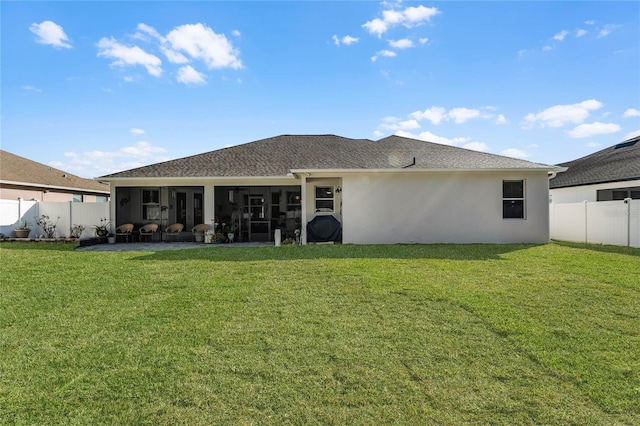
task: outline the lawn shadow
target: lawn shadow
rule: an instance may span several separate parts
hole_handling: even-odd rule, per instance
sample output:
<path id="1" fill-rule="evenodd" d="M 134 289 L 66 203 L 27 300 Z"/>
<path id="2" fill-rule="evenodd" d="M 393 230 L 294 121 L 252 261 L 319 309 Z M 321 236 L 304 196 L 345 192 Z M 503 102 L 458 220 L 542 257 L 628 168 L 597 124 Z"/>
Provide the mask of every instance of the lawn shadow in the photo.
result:
<path id="1" fill-rule="evenodd" d="M 4 241 L 0 242 L 0 246 L 1 250 L 26 250 L 59 251 L 73 251 L 78 247 L 78 243 L 74 241 L 73 242 L 65 241 L 46 241 L 35 240 L 31 241 Z"/>
<path id="2" fill-rule="evenodd" d="M 553 240 L 553 244 L 565 247 L 589 250 L 607 253 L 623 254 L 633 256 L 640 257 L 640 248 L 610 245 L 587 243 L 583 243 L 563 241 Z"/>
<path id="3" fill-rule="evenodd" d="M 501 259 L 502 255 L 515 251 L 524 250 L 539 246 L 534 244 L 418 244 L 404 245 L 400 244 L 392 245 L 312 245 L 298 246 L 236 247 L 232 248 L 220 247 L 210 247 L 180 250 L 165 250 L 153 252 L 147 252 L 133 259 L 138 260 L 202 260 L 231 262 L 314 259 L 364 259 L 371 258 L 474 260 Z"/>

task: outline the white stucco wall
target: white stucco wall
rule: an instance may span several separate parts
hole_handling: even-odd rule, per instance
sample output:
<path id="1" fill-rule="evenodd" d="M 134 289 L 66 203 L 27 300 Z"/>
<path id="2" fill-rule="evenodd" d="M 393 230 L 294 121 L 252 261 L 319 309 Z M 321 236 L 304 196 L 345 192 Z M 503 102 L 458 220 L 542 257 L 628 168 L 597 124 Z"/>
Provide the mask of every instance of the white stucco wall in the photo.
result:
<path id="1" fill-rule="evenodd" d="M 343 243 L 369 244 L 422 243 L 543 243 L 549 242 L 549 199 L 547 171 L 537 172 L 450 172 L 345 174 L 342 179 Z M 502 180 L 525 179 L 525 219 L 502 219 Z"/>
<path id="2" fill-rule="evenodd" d="M 551 201 L 555 203 L 573 203 L 585 201 L 597 201 L 597 190 L 633 187 L 640 187 L 640 180 L 634 180 L 632 181 L 627 181 L 588 185 L 564 188 L 551 189 L 550 192 Z"/>

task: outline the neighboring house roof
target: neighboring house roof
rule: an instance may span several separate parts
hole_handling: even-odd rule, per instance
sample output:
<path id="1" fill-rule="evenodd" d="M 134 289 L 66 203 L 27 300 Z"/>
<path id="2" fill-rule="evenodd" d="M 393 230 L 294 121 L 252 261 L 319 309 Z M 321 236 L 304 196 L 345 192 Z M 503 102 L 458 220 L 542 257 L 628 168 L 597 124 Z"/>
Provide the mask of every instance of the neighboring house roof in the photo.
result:
<path id="1" fill-rule="evenodd" d="M 282 135 L 240 145 L 107 175 L 100 178 L 108 181 L 113 178 L 218 177 L 234 177 L 285 176 L 293 170 L 389 170 L 406 168 L 426 170 L 460 170 L 525 169 L 556 170 L 556 167 L 507 157 L 396 136 L 392 136 L 376 141 L 365 139 L 353 139 L 332 135 Z"/>
<path id="2" fill-rule="evenodd" d="M 91 179 L 82 178 L 74 175 L 5 151 L 0 149 L 0 184 L 34 187 L 48 189 L 46 188 L 73 191 L 78 191 L 105 194 L 109 194 L 109 186 Z"/>
<path id="3" fill-rule="evenodd" d="M 567 171 L 550 180 L 550 189 L 557 188 L 623 181 L 640 179 L 640 136 L 638 136 L 592 154 L 572 161 L 560 164 L 560 166 L 567 167 Z"/>

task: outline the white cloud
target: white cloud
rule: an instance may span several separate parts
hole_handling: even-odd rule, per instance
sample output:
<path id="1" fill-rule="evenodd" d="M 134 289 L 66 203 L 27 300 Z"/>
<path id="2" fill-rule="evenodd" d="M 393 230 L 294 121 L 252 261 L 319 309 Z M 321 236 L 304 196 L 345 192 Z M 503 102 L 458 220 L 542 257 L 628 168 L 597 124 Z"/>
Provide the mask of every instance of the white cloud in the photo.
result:
<path id="1" fill-rule="evenodd" d="M 150 54 L 146 52 L 138 46 L 128 47 L 119 43 L 111 37 L 109 38 L 102 38 L 98 43 L 98 56 L 115 59 L 112 65 L 120 66 L 133 65 L 141 65 L 145 67 L 149 74 L 157 77 L 162 74 L 162 70 L 161 66 L 162 62 L 157 56 Z"/>
<path id="2" fill-rule="evenodd" d="M 370 34 L 380 37 L 392 27 L 398 25 L 403 25 L 407 27 L 412 27 L 417 26 L 429 21 L 432 17 L 439 13 L 438 9 L 434 7 L 430 8 L 421 5 L 416 7 L 408 7 L 403 10 L 386 9 L 382 13 L 382 19 L 376 18 L 363 24 L 362 27 L 368 30 Z"/>
<path id="3" fill-rule="evenodd" d="M 509 122 L 503 114 L 498 114 L 496 118 L 495 124 L 506 124 Z"/>
<path id="4" fill-rule="evenodd" d="M 543 46 L 542 50 L 545 51 L 549 51 L 553 49 L 553 47 L 549 45 L 544 45 L 546 46 Z"/>
<path id="5" fill-rule="evenodd" d="M 617 132 L 621 130 L 621 128 L 618 124 L 612 123 L 607 123 L 596 122 L 588 124 L 582 124 L 576 127 L 572 130 L 567 132 L 570 137 L 575 138 L 582 138 L 589 137 L 594 135 L 603 134 L 608 134 Z"/>
<path id="6" fill-rule="evenodd" d="M 137 31 L 134 35 L 134 38 L 145 40 L 148 40 L 141 32 L 146 34 L 160 41 L 164 42 L 166 40 L 158 32 L 155 28 L 150 26 L 143 23 L 139 23 L 137 27 L 136 26 Z"/>
<path id="7" fill-rule="evenodd" d="M 241 32 L 238 30 L 234 30 L 233 29 L 232 34 L 235 37 L 239 37 L 241 36 Z"/>
<path id="8" fill-rule="evenodd" d="M 627 140 L 636 137 L 640 136 L 640 129 L 627 133 L 624 137 L 624 140 Z"/>
<path id="9" fill-rule="evenodd" d="M 419 121 L 424 120 L 428 120 L 437 125 L 442 122 L 451 120 L 458 124 L 462 124 L 470 119 L 480 117 L 488 119 L 494 118 L 494 114 L 489 114 L 482 116 L 480 110 L 461 107 L 454 108 L 448 111 L 444 107 L 432 106 L 432 107 L 423 111 L 416 111 L 410 114 L 409 117 Z M 503 115 L 500 114 L 496 120 L 496 124 L 504 124 L 507 122 Z"/>
<path id="10" fill-rule="evenodd" d="M 27 91 L 42 92 L 42 89 L 37 88 L 33 86 L 27 85 L 23 86 L 22 85 L 22 89 Z"/>
<path id="11" fill-rule="evenodd" d="M 500 154 L 505 156 L 517 158 L 525 158 L 530 157 L 530 154 L 522 150 L 513 148 L 509 148 L 504 150 L 500 152 Z"/>
<path id="12" fill-rule="evenodd" d="M 480 111 L 476 109 L 470 109 L 462 107 L 460 108 L 454 108 L 449 111 L 448 116 L 451 120 L 452 118 L 456 124 L 461 124 L 472 118 L 480 117 Z"/>
<path id="13" fill-rule="evenodd" d="M 415 7 L 409 7 L 404 10 L 403 14 L 405 19 L 401 22 L 406 26 L 414 26 L 430 20 L 430 18 L 438 13 L 438 9 L 434 7 L 429 8 L 422 5 Z"/>
<path id="14" fill-rule="evenodd" d="M 558 33 L 553 36 L 553 39 L 559 41 L 563 41 L 564 39 L 569 33 L 567 30 L 562 30 L 562 31 Z"/>
<path id="15" fill-rule="evenodd" d="M 620 25 L 608 24 L 601 28 L 596 38 L 600 38 L 608 36 L 614 29 L 620 27 Z"/>
<path id="16" fill-rule="evenodd" d="M 588 20 L 583 22 L 587 25 L 594 25 L 595 23 L 595 21 L 593 20 Z"/>
<path id="17" fill-rule="evenodd" d="M 462 147 L 471 150 L 484 152 L 488 151 L 488 147 L 485 143 L 474 141 L 476 142 L 471 142 L 463 145 Z"/>
<path id="18" fill-rule="evenodd" d="M 354 37 L 347 35 L 342 39 L 342 43 L 346 45 L 350 45 L 358 42 L 359 40 L 359 38 Z"/>
<path id="19" fill-rule="evenodd" d="M 166 38 L 174 50 L 179 51 L 183 51 L 193 58 L 201 60 L 206 64 L 209 69 L 218 68 L 228 68 L 237 69 L 242 68 L 242 63 L 238 57 L 239 53 L 232 45 L 224 35 L 215 33 L 211 28 L 199 23 L 197 24 L 188 24 L 177 27 L 167 34 Z"/>
<path id="20" fill-rule="evenodd" d="M 581 37 L 587 34 L 587 31 L 583 29 L 579 29 L 577 30 L 576 31 L 576 37 Z"/>
<path id="21" fill-rule="evenodd" d="M 419 40 L 420 44 L 425 44 L 430 40 L 427 38 L 420 38 Z"/>
<path id="22" fill-rule="evenodd" d="M 69 40 L 66 34 L 61 26 L 52 21 L 47 20 L 40 23 L 41 24 L 33 23 L 28 29 L 37 36 L 36 42 L 41 44 L 50 45 L 61 48 L 72 48 L 72 45 L 68 42 Z"/>
<path id="23" fill-rule="evenodd" d="M 177 81 L 186 84 L 199 84 L 201 85 L 206 84 L 206 80 L 205 75 L 201 73 L 194 69 L 191 65 L 187 65 L 182 67 L 178 70 Z"/>
<path id="24" fill-rule="evenodd" d="M 534 143 L 532 144 L 527 145 L 527 148 L 537 148 L 540 146 Z"/>
<path id="25" fill-rule="evenodd" d="M 405 38 L 406 39 L 394 40 L 389 40 L 388 42 L 390 46 L 394 48 L 401 49 L 409 48 L 414 46 L 413 42 L 409 39 Z"/>
<path id="26" fill-rule="evenodd" d="M 419 123 L 414 119 L 404 121 L 400 121 L 395 117 L 385 117 L 382 124 L 380 125 L 378 130 L 382 129 L 387 130 L 411 130 L 415 129 L 420 128 Z"/>
<path id="27" fill-rule="evenodd" d="M 378 137 L 376 138 L 381 137 L 385 134 L 384 133 L 378 130 L 376 130 L 373 132 L 373 136 Z"/>
<path id="28" fill-rule="evenodd" d="M 362 25 L 362 27 L 366 28 L 370 33 L 378 36 L 379 37 L 388 30 L 388 25 L 382 20 L 377 18 Z"/>
<path id="29" fill-rule="evenodd" d="M 376 53 L 372 58 L 371 56 L 371 61 L 375 62 L 380 57 L 393 57 L 397 56 L 396 52 L 395 52 L 388 50 L 383 50 L 376 52 Z"/>
<path id="30" fill-rule="evenodd" d="M 166 149 L 160 147 L 156 147 L 145 141 L 141 141 L 132 146 L 122 148 L 114 154 L 120 157 L 125 156 L 139 158 L 148 158 L 152 157 L 157 154 L 166 152 Z"/>
<path id="31" fill-rule="evenodd" d="M 633 108 L 629 108 L 624 112 L 623 117 L 627 118 L 632 117 L 640 117 L 640 110 Z"/>
<path id="32" fill-rule="evenodd" d="M 140 135 L 145 134 L 145 131 L 142 129 L 136 128 L 132 128 L 128 131 L 132 134 L 135 135 Z"/>
<path id="33" fill-rule="evenodd" d="M 165 46 L 160 46 L 160 49 L 165 56 L 169 61 L 170 62 L 176 64 L 181 64 L 188 63 L 189 59 L 179 52 L 177 52 Z"/>
<path id="34" fill-rule="evenodd" d="M 576 104 L 558 105 L 548 108 L 536 114 L 530 113 L 525 117 L 525 121 L 524 128 L 530 128 L 537 124 L 543 127 L 560 127 L 568 123 L 572 123 L 576 124 L 581 123 L 589 117 L 589 111 L 596 110 L 602 107 L 602 103 L 594 99 L 590 99 Z"/>
<path id="35" fill-rule="evenodd" d="M 395 135 L 409 138 L 451 146 L 459 146 L 467 149 L 484 152 L 488 151 L 488 147 L 485 143 L 476 141 L 470 141 L 471 138 L 465 137 L 448 138 L 436 135 L 428 131 L 426 131 L 416 134 L 401 130 L 395 131 Z"/>
<path id="36" fill-rule="evenodd" d="M 340 46 L 341 44 L 350 45 L 358 42 L 359 38 L 354 37 L 347 35 L 341 38 L 334 34 L 332 37 L 333 42 L 334 41 L 335 45 Z"/>
<path id="37" fill-rule="evenodd" d="M 611 32 L 611 30 L 606 28 L 601 30 L 600 31 L 597 37 L 600 38 L 604 37 L 610 34 Z"/>
<path id="38" fill-rule="evenodd" d="M 415 111 L 408 116 L 417 120 L 428 120 L 437 125 L 442 121 L 447 119 L 446 113 L 446 109 L 443 107 L 432 106 L 432 107 L 423 111 Z"/>
<path id="39" fill-rule="evenodd" d="M 134 35 L 133 38 L 142 40 L 150 43 L 151 39 L 146 36 L 150 36 L 159 42 L 160 44 L 159 48 L 171 63 L 181 64 L 189 62 L 189 59 L 180 53 L 175 51 L 170 48 L 168 40 L 164 37 L 153 27 L 143 23 L 137 25 L 137 31 Z"/>
<path id="40" fill-rule="evenodd" d="M 80 152 L 67 152 L 63 154 L 67 160 L 66 162 L 54 162 L 51 164 L 58 168 L 86 177 L 95 177 L 119 171 L 138 167 L 170 159 L 165 155 L 167 151 L 161 147 L 155 146 L 144 140 L 133 145 L 123 147 L 115 151 L 99 151 L 99 150 Z"/>

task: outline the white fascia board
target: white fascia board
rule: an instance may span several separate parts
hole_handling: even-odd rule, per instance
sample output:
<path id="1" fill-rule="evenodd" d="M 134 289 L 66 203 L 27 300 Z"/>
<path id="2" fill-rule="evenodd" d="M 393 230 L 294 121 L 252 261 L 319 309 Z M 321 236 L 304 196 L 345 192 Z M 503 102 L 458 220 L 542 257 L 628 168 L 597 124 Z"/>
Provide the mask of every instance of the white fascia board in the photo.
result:
<path id="1" fill-rule="evenodd" d="M 400 168 L 378 169 L 292 169 L 291 172 L 295 174 L 315 174 L 322 174 L 333 173 L 337 174 L 350 173 L 436 173 L 441 173 L 445 172 L 449 173 L 454 172 L 545 172 L 554 171 L 558 172 L 567 170 L 567 168 L 561 167 L 551 166 L 548 168 L 490 168 L 484 169 L 480 168 L 464 169 L 460 168 L 432 169 Z"/>
<path id="2" fill-rule="evenodd" d="M 203 180 L 210 181 L 250 180 L 264 180 L 268 181 L 277 180 L 296 180 L 296 177 L 292 175 L 284 175 L 282 176 L 221 176 L 181 177 L 124 177 L 102 178 L 94 178 L 97 180 L 104 182 L 116 182 L 139 181 L 143 180 L 146 181 L 169 181 L 202 182 Z"/>
<path id="3" fill-rule="evenodd" d="M 111 191 L 107 190 L 101 190 L 84 188 L 60 186 L 44 184 L 26 182 L 8 181 L 4 180 L 0 180 L 0 184 L 6 185 L 10 185 L 30 187 L 36 190 L 39 189 L 53 189 L 78 192 L 91 193 L 104 194 L 109 195 Z"/>

